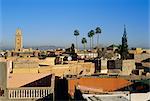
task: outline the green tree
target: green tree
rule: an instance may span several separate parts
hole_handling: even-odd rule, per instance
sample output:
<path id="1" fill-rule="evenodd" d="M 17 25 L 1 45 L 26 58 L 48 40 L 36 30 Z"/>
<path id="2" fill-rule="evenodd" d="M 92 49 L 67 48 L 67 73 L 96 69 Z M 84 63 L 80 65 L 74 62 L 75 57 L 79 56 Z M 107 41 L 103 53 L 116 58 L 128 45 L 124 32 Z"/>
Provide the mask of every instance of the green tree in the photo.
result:
<path id="1" fill-rule="evenodd" d="M 88 36 L 90 39 L 90 51 L 91 49 L 91 42 L 92 36 L 90 32 L 89 31 Z"/>
<path id="2" fill-rule="evenodd" d="M 84 50 L 86 50 L 86 45 L 87 41 L 85 37 L 83 37 L 81 41 L 82 45 L 83 43 Z"/>
<path id="3" fill-rule="evenodd" d="M 79 32 L 80 31 L 76 30 L 75 29 L 74 34 L 76 37 L 76 48 L 78 51 L 78 42 L 77 37 L 79 36 Z"/>
<path id="4" fill-rule="evenodd" d="M 73 54 L 75 53 L 75 47 L 73 43 L 72 44 L 70 49 L 70 53 Z"/>
<path id="5" fill-rule="evenodd" d="M 95 34 L 94 30 L 92 30 L 89 32 L 92 38 L 92 48 L 94 47 L 94 43 L 93 40 L 94 42 L 93 38 Z"/>
<path id="6" fill-rule="evenodd" d="M 97 35 L 97 48 L 99 45 L 99 34 L 101 34 L 101 30 L 100 27 L 98 27 L 94 30 L 97 32 L 95 32 Z"/>

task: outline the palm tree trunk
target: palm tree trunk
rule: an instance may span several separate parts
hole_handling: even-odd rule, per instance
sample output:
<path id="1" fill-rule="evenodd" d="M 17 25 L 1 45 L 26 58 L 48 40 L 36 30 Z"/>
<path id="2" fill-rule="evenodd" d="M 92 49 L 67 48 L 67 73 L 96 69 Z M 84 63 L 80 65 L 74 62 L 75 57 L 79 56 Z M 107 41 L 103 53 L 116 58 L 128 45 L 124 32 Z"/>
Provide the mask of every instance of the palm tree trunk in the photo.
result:
<path id="1" fill-rule="evenodd" d="M 99 33 L 97 36 L 97 49 L 99 46 Z"/>
<path id="2" fill-rule="evenodd" d="M 84 43 L 84 49 L 86 52 L 86 43 Z"/>
<path id="3" fill-rule="evenodd" d="M 94 46 L 93 37 L 92 35 L 92 37 L 92 50 Z"/>
<path id="4" fill-rule="evenodd" d="M 92 37 L 92 49 L 94 49 L 94 47 L 93 36 Z M 94 50 L 93 52 L 93 59 L 94 57 Z"/>
<path id="5" fill-rule="evenodd" d="M 90 51 L 91 49 L 91 36 L 90 38 Z"/>
<path id="6" fill-rule="evenodd" d="M 84 45 L 84 57 L 85 59 L 85 55 L 86 47 L 86 43 L 82 44 Z"/>
<path id="7" fill-rule="evenodd" d="M 77 35 L 76 38 L 76 48 L 78 52 L 78 46 L 77 39 Z"/>

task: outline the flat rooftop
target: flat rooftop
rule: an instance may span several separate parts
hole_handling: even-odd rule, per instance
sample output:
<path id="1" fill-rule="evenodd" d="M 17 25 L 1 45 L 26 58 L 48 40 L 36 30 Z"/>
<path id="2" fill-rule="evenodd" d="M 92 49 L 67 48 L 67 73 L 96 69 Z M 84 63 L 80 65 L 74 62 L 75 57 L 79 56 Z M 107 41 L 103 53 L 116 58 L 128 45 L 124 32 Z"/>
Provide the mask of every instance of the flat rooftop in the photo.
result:
<path id="1" fill-rule="evenodd" d="M 88 101 L 149 101 L 150 99 L 150 92 L 146 93 L 133 93 L 131 94 L 122 92 L 118 93 L 113 92 L 115 93 L 113 94 L 109 94 L 111 95 L 107 94 L 100 95 L 92 94 L 83 94 L 83 98 L 87 100 Z"/>
<path id="2" fill-rule="evenodd" d="M 110 92 L 115 91 L 122 88 L 126 87 L 132 84 L 131 82 L 122 78 L 101 78 L 89 77 L 91 78 L 87 77 L 88 78 L 83 77 L 85 78 L 72 79 L 68 79 L 69 94 L 72 95 L 73 95 L 75 91 L 75 87 L 77 84 L 78 89 L 82 91 L 80 92 L 88 92 L 95 93 Z"/>
<path id="3" fill-rule="evenodd" d="M 28 73 L 24 74 L 26 73 L 22 73 L 17 74 L 10 74 L 8 78 L 7 88 L 13 88 L 24 87 L 28 87 L 32 86 L 30 87 L 36 86 L 34 87 L 41 86 L 50 86 L 51 84 L 51 80 L 52 74 L 48 73 L 33 73 L 35 74 Z"/>

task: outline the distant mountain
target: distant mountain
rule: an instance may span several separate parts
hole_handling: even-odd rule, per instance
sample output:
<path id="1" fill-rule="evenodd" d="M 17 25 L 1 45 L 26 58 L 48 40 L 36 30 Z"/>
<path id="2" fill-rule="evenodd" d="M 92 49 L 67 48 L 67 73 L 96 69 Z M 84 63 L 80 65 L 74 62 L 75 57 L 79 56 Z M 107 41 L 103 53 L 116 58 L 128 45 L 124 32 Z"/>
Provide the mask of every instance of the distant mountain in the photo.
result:
<path id="1" fill-rule="evenodd" d="M 65 47 L 57 46 L 49 45 L 51 46 L 25 46 L 22 48 L 29 48 L 42 50 L 55 49 L 59 48 L 63 48 Z M 0 50 L 11 50 L 15 48 L 12 47 L 4 47 L 0 46 Z"/>
<path id="2" fill-rule="evenodd" d="M 0 50 L 12 50 L 14 48 L 10 47 L 2 47 L 1 45 Z"/>
<path id="3" fill-rule="evenodd" d="M 24 47 L 25 48 L 29 48 L 42 50 L 54 49 L 61 48 L 65 48 L 63 47 L 56 46 L 50 45 L 52 46 L 30 46 L 32 47 L 28 46 Z"/>

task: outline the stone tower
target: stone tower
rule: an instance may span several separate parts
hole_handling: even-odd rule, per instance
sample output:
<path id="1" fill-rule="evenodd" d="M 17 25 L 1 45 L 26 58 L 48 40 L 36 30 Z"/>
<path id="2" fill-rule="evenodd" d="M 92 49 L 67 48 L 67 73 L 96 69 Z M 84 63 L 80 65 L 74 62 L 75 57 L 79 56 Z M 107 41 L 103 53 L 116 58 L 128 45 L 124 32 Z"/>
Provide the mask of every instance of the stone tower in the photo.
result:
<path id="1" fill-rule="evenodd" d="M 122 39 L 121 53 L 121 58 L 123 59 L 127 59 L 128 54 L 128 50 L 127 37 L 126 28 L 124 24 L 124 33 Z"/>
<path id="2" fill-rule="evenodd" d="M 21 51 L 23 46 L 22 41 L 22 33 L 20 29 L 17 29 L 16 31 L 15 44 L 15 50 L 17 51 Z"/>

